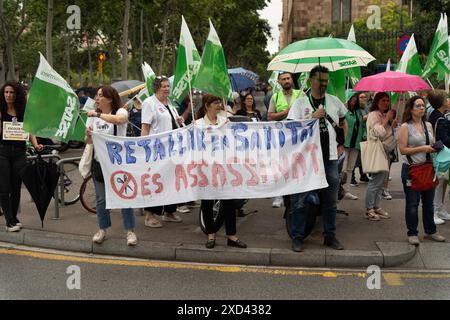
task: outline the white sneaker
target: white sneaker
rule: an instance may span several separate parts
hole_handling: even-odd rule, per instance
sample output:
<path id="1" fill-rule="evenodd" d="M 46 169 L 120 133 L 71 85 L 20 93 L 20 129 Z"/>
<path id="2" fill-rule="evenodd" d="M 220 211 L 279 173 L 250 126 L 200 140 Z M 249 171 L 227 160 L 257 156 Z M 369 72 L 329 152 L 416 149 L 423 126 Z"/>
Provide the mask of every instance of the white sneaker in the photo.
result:
<path id="1" fill-rule="evenodd" d="M 382 194 L 382 198 L 386 200 L 392 200 L 392 197 L 387 189 L 383 189 Z"/>
<path id="2" fill-rule="evenodd" d="M 21 228 L 19 226 L 15 225 L 13 226 L 6 226 L 6 232 L 17 232 L 21 230 Z"/>
<path id="3" fill-rule="evenodd" d="M 93 242 L 99 244 L 103 243 L 103 242 L 105 239 L 106 235 L 106 231 L 101 229 L 93 236 Z"/>
<path id="4" fill-rule="evenodd" d="M 134 232 L 130 231 L 128 231 L 127 234 L 127 245 L 130 246 L 136 246 L 138 241 L 137 238 L 136 234 Z"/>
<path id="5" fill-rule="evenodd" d="M 434 221 L 435 225 L 440 225 L 445 223 L 445 221 L 440 218 L 435 214 L 434 217 Z"/>
<path id="6" fill-rule="evenodd" d="M 345 199 L 354 200 L 358 200 L 358 197 L 354 195 L 349 192 L 348 192 L 346 193 L 345 193 L 344 197 Z"/>
<path id="7" fill-rule="evenodd" d="M 450 215 L 447 211 L 443 210 L 441 211 L 437 211 L 436 214 L 440 219 L 445 220 L 450 220 Z"/>
<path id="8" fill-rule="evenodd" d="M 189 213 L 190 211 L 190 210 L 186 205 L 182 205 L 184 206 L 181 206 L 177 208 L 177 212 L 182 213 L 182 214 Z"/>
<path id="9" fill-rule="evenodd" d="M 284 202 L 282 197 L 275 197 L 273 201 L 272 206 L 274 208 L 280 208 L 282 207 L 284 203 L 282 202 Z"/>
<path id="10" fill-rule="evenodd" d="M 183 219 L 174 213 L 170 214 L 165 212 L 162 218 L 163 221 L 170 222 L 180 223 L 184 220 Z"/>

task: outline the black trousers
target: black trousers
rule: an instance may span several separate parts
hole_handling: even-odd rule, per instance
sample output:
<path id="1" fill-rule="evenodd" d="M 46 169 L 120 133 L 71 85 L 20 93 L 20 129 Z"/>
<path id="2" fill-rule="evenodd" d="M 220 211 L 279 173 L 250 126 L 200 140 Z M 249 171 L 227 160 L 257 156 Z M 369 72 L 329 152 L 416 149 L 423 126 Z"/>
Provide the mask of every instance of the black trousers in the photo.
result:
<path id="1" fill-rule="evenodd" d="M 0 144 L 0 201 L 7 225 L 10 226 L 14 225 L 19 222 L 17 218 L 17 214 L 20 202 L 20 197 L 23 171 L 26 166 L 26 161 L 25 148 L 5 145 Z"/>
<path id="2" fill-rule="evenodd" d="M 224 212 L 225 218 L 225 228 L 227 236 L 232 236 L 236 235 L 236 215 L 235 211 L 234 200 L 221 200 Z M 203 217 L 207 234 L 215 233 L 213 227 L 214 223 L 213 216 L 213 212 L 214 200 L 201 200 L 201 209 L 203 213 Z"/>
<path id="3" fill-rule="evenodd" d="M 175 213 L 177 209 L 177 205 L 175 204 L 171 205 L 162 206 L 152 207 L 148 207 L 143 209 L 153 214 L 159 215 L 163 215 L 164 212 L 171 213 Z"/>

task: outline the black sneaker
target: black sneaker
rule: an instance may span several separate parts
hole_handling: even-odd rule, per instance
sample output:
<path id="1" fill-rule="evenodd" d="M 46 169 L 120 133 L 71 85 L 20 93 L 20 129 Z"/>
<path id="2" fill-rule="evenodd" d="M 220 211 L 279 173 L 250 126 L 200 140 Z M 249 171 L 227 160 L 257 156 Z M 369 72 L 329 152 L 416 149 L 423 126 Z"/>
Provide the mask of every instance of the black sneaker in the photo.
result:
<path id="1" fill-rule="evenodd" d="M 334 235 L 332 236 L 325 236 L 324 241 L 324 245 L 325 245 L 332 248 L 336 250 L 344 250 L 344 246 L 338 241 Z"/>
<path id="2" fill-rule="evenodd" d="M 353 186 L 354 187 L 359 185 L 356 180 L 354 176 L 353 176 L 351 180 L 350 186 Z"/>
<path id="3" fill-rule="evenodd" d="M 295 252 L 302 252 L 303 250 L 302 245 L 303 247 L 303 241 L 299 238 L 294 238 L 292 242 L 292 250 Z"/>
<path id="4" fill-rule="evenodd" d="M 365 174 L 363 174 L 360 178 L 360 182 L 369 182 L 369 179 L 367 175 Z"/>

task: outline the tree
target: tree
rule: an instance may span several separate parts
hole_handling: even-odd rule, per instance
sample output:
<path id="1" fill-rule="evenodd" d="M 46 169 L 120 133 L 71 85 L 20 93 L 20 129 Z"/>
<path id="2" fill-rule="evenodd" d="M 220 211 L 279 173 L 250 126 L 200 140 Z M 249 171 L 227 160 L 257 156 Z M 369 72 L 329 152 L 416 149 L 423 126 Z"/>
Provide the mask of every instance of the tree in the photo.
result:
<path id="1" fill-rule="evenodd" d="M 129 28 L 130 12 L 130 7 L 131 5 L 130 0 L 125 0 L 125 9 L 123 26 L 123 30 L 122 37 L 123 37 L 122 44 L 122 80 L 127 80 L 128 75 L 127 70 L 128 72 L 128 32 Z"/>
<path id="2" fill-rule="evenodd" d="M 48 0 L 48 12 L 47 17 L 46 38 L 46 58 L 51 67 L 52 65 L 53 67 L 53 50 L 52 41 L 53 21 L 53 15 L 54 1 L 52 0 Z"/>

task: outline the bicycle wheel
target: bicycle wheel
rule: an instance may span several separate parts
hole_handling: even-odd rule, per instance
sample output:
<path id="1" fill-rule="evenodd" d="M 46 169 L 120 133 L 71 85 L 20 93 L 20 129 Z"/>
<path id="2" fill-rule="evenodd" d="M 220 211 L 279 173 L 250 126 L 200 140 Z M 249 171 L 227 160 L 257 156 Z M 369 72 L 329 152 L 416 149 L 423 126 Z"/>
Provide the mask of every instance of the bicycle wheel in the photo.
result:
<path id="1" fill-rule="evenodd" d="M 82 177 L 81 176 L 78 169 L 78 162 L 69 162 L 64 164 L 64 205 L 71 205 L 75 203 L 79 200 L 80 196 L 79 191 L 76 185 L 81 182 Z"/>
<path id="2" fill-rule="evenodd" d="M 213 231 L 214 233 L 218 231 L 221 227 L 225 219 L 225 217 L 223 207 L 220 200 L 214 200 L 213 213 Z M 200 206 L 199 215 L 199 224 L 201 229 L 203 233 L 207 234 L 202 209 Z"/>
<path id="3" fill-rule="evenodd" d="M 82 205 L 87 211 L 91 213 L 96 214 L 96 196 L 95 191 L 94 182 L 91 175 L 89 175 L 83 182 L 80 189 L 80 200 Z"/>

